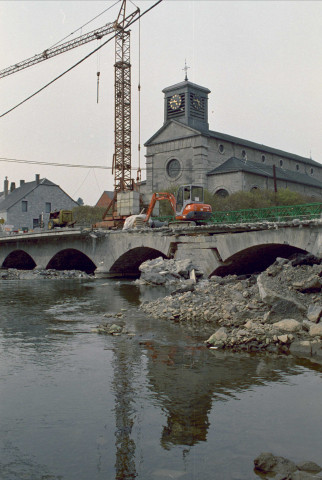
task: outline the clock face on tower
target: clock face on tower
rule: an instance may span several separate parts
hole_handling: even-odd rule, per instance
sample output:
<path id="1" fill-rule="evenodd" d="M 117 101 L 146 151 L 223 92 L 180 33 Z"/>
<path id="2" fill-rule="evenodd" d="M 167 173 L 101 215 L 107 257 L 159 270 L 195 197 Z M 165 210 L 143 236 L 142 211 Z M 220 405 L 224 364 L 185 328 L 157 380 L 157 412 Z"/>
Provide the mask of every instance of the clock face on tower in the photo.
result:
<path id="1" fill-rule="evenodd" d="M 180 107 L 182 102 L 181 99 L 180 95 L 176 94 L 174 94 L 170 99 L 169 104 L 172 110 L 176 110 Z"/>
<path id="2" fill-rule="evenodd" d="M 205 115 L 206 99 L 202 96 L 196 93 L 191 92 L 190 95 L 190 113 L 192 117 L 197 118 L 201 120 L 205 120 Z"/>
<path id="3" fill-rule="evenodd" d="M 193 95 L 192 102 L 193 107 L 197 110 L 201 110 L 202 108 L 202 101 L 201 97 L 200 97 L 197 95 Z"/>

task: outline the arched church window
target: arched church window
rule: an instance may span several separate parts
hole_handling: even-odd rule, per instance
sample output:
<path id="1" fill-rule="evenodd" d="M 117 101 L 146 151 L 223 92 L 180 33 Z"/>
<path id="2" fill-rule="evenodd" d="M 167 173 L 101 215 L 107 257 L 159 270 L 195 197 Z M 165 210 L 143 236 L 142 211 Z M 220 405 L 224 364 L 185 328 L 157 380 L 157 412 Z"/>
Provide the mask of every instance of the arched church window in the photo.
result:
<path id="1" fill-rule="evenodd" d="M 283 160 L 279 160 L 281 161 L 279 162 L 281 167 L 283 166 Z"/>
<path id="2" fill-rule="evenodd" d="M 181 166 L 179 160 L 175 159 L 171 159 L 168 163 L 166 167 L 166 171 L 169 177 L 171 178 L 175 178 L 180 174 L 181 170 Z"/>
<path id="3" fill-rule="evenodd" d="M 242 152 L 242 158 L 244 158 L 244 160 L 247 156 L 246 151 L 244 150 L 242 150 L 241 154 Z"/>
<path id="4" fill-rule="evenodd" d="M 220 197 L 225 197 L 229 196 L 229 194 L 227 190 L 225 189 L 220 189 L 216 191 L 215 194 L 216 195 Z"/>
<path id="5" fill-rule="evenodd" d="M 220 144 L 218 148 L 220 153 L 224 153 L 224 145 L 222 144 Z"/>
<path id="6" fill-rule="evenodd" d="M 312 167 L 310 171 L 311 175 L 313 175 L 314 171 Z"/>
<path id="7" fill-rule="evenodd" d="M 262 162 L 264 163 L 266 159 L 265 155 L 262 155 L 261 158 Z"/>
<path id="8" fill-rule="evenodd" d="M 299 164 L 296 164 L 296 170 L 299 171 Z"/>

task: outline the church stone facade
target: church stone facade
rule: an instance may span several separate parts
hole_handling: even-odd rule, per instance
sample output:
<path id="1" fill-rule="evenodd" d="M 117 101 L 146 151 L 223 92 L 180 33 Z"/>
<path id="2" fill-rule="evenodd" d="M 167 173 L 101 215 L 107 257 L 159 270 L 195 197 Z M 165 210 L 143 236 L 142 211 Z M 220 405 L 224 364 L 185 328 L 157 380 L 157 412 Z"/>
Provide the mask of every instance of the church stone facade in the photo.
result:
<path id="1" fill-rule="evenodd" d="M 312 201 L 322 201 L 322 165 L 314 160 L 222 133 L 210 130 L 208 122 L 208 89 L 187 80 L 164 89 L 164 124 L 146 143 L 146 181 L 142 185 L 141 190 L 145 198 L 149 198 L 152 192 L 162 191 L 173 186 L 193 183 L 201 185 L 213 194 L 226 196 L 238 191 L 251 191 L 255 189 L 274 189 L 286 188 L 311 196 Z"/>

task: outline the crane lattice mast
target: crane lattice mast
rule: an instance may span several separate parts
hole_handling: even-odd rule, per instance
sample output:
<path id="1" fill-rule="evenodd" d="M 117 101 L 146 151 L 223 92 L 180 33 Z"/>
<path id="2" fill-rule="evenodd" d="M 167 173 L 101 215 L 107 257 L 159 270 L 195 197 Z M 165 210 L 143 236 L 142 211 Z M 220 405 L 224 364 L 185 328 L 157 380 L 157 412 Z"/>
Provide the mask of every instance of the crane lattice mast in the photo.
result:
<path id="1" fill-rule="evenodd" d="M 114 191 L 119 192 L 133 189 L 133 181 L 131 177 L 131 74 L 130 51 L 130 31 L 125 31 L 125 22 L 126 0 L 123 0 L 122 5 L 116 27 L 115 48 L 115 146 L 115 150 L 113 162 L 114 176 Z"/>

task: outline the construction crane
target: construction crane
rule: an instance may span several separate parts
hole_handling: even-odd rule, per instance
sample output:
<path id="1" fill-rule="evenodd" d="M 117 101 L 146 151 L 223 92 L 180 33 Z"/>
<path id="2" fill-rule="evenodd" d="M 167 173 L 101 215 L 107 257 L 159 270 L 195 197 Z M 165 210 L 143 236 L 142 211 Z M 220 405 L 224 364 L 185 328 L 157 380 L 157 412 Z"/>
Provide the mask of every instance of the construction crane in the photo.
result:
<path id="1" fill-rule="evenodd" d="M 57 45 L 47 49 L 41 53 L 4 69 L 0 71 L 0 78 L 2 78 L 39 63 L 53 57 L 85 44 L 94 40 L 100 39 L 106 35 L 114 33 L 115 39 L 115 62 L 114 66 L 115 78 L 115 94 L 114 98 L 115 112 L 115 127 L 113 164 L 112 171 L 114 174 L 114 192 L 113 206 L 115 202 L 117 193 L 133 189 L 133 181 L 131 177 L 131 75 L 130 52 L 130 32 L 128 26 L 140 17 L 140 9 L 138 8 L 133 12 L 126 16 L 126 0 L 122 0 L 121 7 L 115 21 L 72 40 Z"/>

